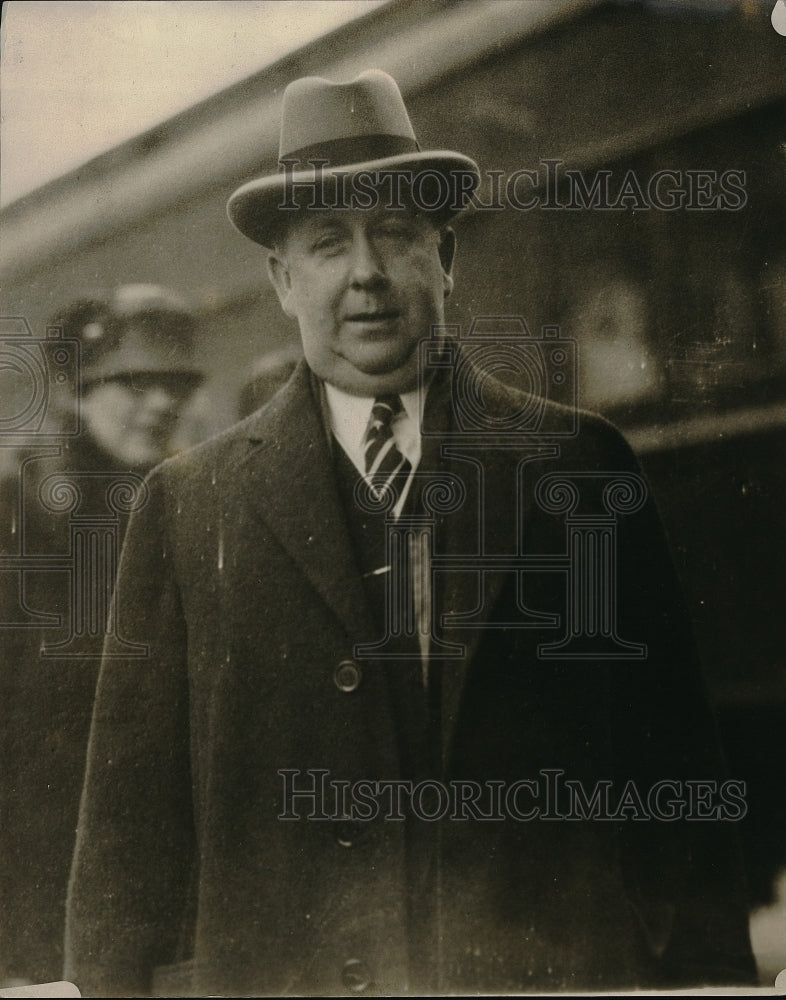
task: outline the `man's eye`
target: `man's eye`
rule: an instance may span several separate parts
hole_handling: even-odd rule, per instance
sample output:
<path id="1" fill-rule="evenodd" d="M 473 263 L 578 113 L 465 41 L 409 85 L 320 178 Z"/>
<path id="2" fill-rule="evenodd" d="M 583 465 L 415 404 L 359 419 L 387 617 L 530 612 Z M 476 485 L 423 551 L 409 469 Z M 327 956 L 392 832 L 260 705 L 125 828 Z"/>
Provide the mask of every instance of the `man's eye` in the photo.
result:
<path id="1" fill-rule="evenodd" d="M 320 237 L 313 242 L 312 249 L 317 252 L 326 252 L 339 249 L 343 243 L 343 238 L 338 234 L 327 234 Z"/>
<path id="2" fill-rule="evenodd" d="M 388 222 L 379 227 L 379 235 L 397 238 L 407 239 L 411 237 L 411 227 L 404 222 Z"/>

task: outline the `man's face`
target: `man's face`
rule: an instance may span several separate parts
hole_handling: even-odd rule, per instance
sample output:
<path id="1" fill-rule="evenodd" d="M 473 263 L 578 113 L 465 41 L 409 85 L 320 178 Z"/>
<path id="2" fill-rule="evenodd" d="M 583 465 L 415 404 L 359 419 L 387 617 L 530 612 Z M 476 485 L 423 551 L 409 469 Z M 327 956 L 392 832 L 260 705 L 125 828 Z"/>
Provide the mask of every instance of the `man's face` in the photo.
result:
<path id="1" fill-rule="evenodd" d="M 430 336 L 434 325 L 444 322 L 444 300 L 452 288 L 453 235 L 449 230 L 440 234 L 428 220 L 404 210 L 379 209 L 372 211 L 335 210 L 303 213 L 291 225 L 284 245 L 268 257 L 269 273 L 286 314 L 298 320 L 306 359 L 317 376 L 351 394 L 365 396 L 408 391 L 417 387 L 419 341 Z"/>
<path id="2" fill-rule="evenodd" d="M 114 378 L 89 387 L 82 397 L 80 410 L 86 431 L 96 445 L 117 462 L 118 467 L 125 469 L 148 469 L 169 455 L 169 444 L 182 408 L 191 391 L 177 376 L 138 374 Z"/>

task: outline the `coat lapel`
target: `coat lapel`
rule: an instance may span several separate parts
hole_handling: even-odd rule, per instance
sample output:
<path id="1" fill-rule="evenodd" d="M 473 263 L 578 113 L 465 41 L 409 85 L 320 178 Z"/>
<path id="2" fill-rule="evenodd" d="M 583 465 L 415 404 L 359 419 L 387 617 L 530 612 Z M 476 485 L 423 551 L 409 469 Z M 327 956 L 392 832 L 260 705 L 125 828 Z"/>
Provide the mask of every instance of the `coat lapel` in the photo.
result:
<path id="1" fill-rule="evenodd" d="M 521 441 L 490 435 L 479 440 L 461 435 L 453 414 L 454 398 L 448 377 L 436 377 L 429 393 L 424 429 L 432 436 L 432 444 L 424 446 L 424 459 L 428 455 L 429 468 L 440 468 L 466 487 L 466 501 L 453 513 L 437 519 L 436 533 L 438 553 L 452 557 L 477 555 L 468 561 L 478 569 L 443 572 L 438 582 L 441 598 L 438 603 L 443 614 L 477 611 L 470 623 L 450 622 L 442 629 L 437 622 L 437 633 L 444 641 L 464 647 L 464 655 L 458 658 L 445 658 L 442 662 L 442 746 L 443 764 L 449 760 L 455 736 L 463 692 L 481 640 L 507 577 L 503 572 L 480 572 L 483 553 L 515 554 L 518 550 L 518 531 L 529 511 L 522 508 L 521 484 L 517 481 L 517 468 L 527 452 Z M 498 412 L 514 412 L 521 407 L 521 398 L 515 399 L 506 387 L 492 379 L 484 379 L 484 403 Z M 526 443 L 542 457 L 555 456 L 559 451 L 551 444 L 533 435 Z"/>
<path id="2" fill-rule="evenodd" d="M 462 657 L 443 660 L 442 669 L 442 743 L 443 761 L 448 761 L 452 746 L 463 693 L 483 632 L 497 600 L 503 581 L 502 574 L 465 570 L 442 573 L 440 606 L 443 614 L 453 615 L 470 612 L 477 607 L 477 613 L 473 615 L 471 625 L 449 620 L 438 632 L 447 643 L 460 645 L 465 649 Z M 489 466 L 498 464 L 498 456 L 491 452 L 483 454 L 481 467 L 457 457 L 460 453 L 479 461 L 480 453 L 445 444 L 447 465 L 452 476 L 463 481 L 467 489 L 467 498 L 459 510 L 445 519 L 442 536 L 445 554 L 449 556 L 462 556 L 482 552 L 481 519 L 483 515 L 483 493 L 499 498 L 499 494 L 493 492 L 493 484 L 499 478 Z M 498 509 L 496 517 L 505 518 L 508 512 Z M 480 560 L 472 559 L 476 566 Z"/>
<path id="3" fill-rule="evenodd" d="M 290 381 L 248 427 L 252 447 L 246 462 L 249 502 L 257 515 L 263 519 L 328 606 L 332 608 L 350 635 L 373 639 L 373 629 L 336 485 L 332 459 L 318 401 L 314 398 L 308 366 L 302 361 Z"/>

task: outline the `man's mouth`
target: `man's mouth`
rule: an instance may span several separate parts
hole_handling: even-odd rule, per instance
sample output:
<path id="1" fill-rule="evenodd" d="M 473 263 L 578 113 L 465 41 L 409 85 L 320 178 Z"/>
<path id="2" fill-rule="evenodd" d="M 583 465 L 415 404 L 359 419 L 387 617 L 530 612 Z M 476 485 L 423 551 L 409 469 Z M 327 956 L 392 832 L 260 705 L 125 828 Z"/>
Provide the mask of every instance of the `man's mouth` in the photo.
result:
<path id="1" fill-rule="evenodd" d="M 380 323 L 393 321 L 398 318 L 400 314 L 398 310 L 392 309 L 360 311 L 347 315 L 347 321 L 355 323 Z"/>

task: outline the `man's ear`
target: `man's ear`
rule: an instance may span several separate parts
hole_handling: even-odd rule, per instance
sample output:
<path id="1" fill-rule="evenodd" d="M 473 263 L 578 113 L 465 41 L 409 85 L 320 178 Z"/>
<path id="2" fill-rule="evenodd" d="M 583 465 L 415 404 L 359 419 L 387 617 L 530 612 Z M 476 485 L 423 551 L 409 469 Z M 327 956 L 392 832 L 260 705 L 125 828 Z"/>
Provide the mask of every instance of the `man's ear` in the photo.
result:
<path id="1" fill-rule="evenodd" d="M 271 250 L 267 258 L 267 269 L 268 275 L 279 299 L 283 311 L 291 318 L 297 318 L 291 303 L 292 284 L 286 260 L 279 250 Z"/>
<path id="2" fill-rule="evenodd" d="M 445 297 L 447 297 L 451 294 L 454 284 L 452 274 L 452 268 L 455 255 L 456 245 L 456 239 L 454 231 L 449 227 L 444 227 L 439 234 L 440 239 L 438 251 L 443 271 L 443 286 Z"/>

